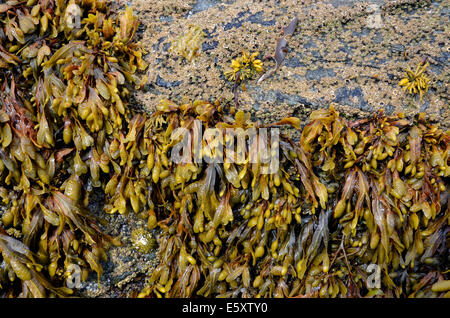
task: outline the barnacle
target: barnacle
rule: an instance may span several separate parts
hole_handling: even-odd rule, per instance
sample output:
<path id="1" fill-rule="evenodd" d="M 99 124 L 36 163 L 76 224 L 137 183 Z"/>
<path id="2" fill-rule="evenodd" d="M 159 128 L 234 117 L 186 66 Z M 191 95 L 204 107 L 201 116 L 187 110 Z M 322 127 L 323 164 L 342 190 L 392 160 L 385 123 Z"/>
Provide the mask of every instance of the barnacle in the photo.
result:
<path id="1" fill-rule="evenodd" d="M 231 70 L 226 71 L 225 75 L 229 81 L 235 81 L 237 76 L 239 76 L 239 80 L 243 82 L 249 79 L 254 77 L 255 75 L 259 74 L 263 71 L 262 60 L 255 58 L 260 54 L 257 52 L 250 54 L 245 51 L 243 51 L 241 56 L 238 57 L 231 62 Z"/>
<path id="2" fill-rule="evenodd" d="M 399 86 L 402 86 L 405 91 L 408 90 L 409 94 L 415 95 L 418 93 L 420 97 L 420 100 L 422 100 L 424 94 L 428 91 L 429 87 L 429 83 L 430 79 L 425 74 L 427 68 L 430 62 L 423 63 L 418 64 L 414 72 L 408 68 L 405 72 L 405 77 L 400 80 Z"/>
<path id="3" fill-rule="evenodd" d="M 185 33 L 178 36 L 173 40 L 169 49 L 170 52 L 175 53 L 183 57 L 189 61 L 192 61 L 196 57 L 197 57 L 199 53 L 199 49 L 201 48 L 205 34 L 203 30 L 199 27 L 194 25 L 190 25 L 189 30 Z"/>
<path id="4" fill-rule="evenodd" d="M 141 228 L 136 228 L 138 229 L 133 230 L 131 234 L 131 238 L 133 243 L 133 245 L 136 249 L 142 253 L 148 253 L 155 248 L 156 244 L 155 240 L 152 236 L 150 232 L 145 229 Z"/>

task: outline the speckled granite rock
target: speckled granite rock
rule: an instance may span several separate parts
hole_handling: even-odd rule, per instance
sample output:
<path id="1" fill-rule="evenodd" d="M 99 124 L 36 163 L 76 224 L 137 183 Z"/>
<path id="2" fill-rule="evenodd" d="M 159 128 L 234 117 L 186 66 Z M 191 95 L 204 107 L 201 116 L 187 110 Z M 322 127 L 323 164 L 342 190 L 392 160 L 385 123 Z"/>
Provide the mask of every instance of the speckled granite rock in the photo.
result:
<path id="1" fill-rule="evenodd" d="M 151 112 L 161 98 L 176 100 L 232 98 L 232 85 L 222 74 L 229 66 L 231 59 L 239 55 L 242 50 L 261 52 L 261 57 L 272 54 L 281 30 L 296 15 L 299 19 L 299 24 L 293 36 L 288 42 L 289 51 L 282 66 L 273 77 L 256 86 L 256 79 L 248 83 L 246 91 L 240 91 L 241 108 L 254 112 L 255 117 L 264 120 L 274 120 L 282 116 L 304 114 L 303 120 L 307 119 L 310 110 L 320 107 L 328 107 L 331 102 L 344 114 L 351 116 L 365 116 L 383 107 L 387 114 L 403 111 L 407 114 L 425 112 L 448 127 L 449 109 L 448 67 L 449 5 L 444 1 L 383 1 L 379 0 L 365 1 L 333 0 L 325 1 L 250 1 L 238 0 L 232 1 L 202 0 L 191 2 L 188 9 L 183 1 L 157 1 L 166 4 L 163 10 L 149 6 L 145 0 L 132 0 L 132 4 L 144 22 L 143 41 L 148 48 L 149 81 L 144 91 L 136 94 L 136 101 Z M 430 62 L 428 73 L 432 80 L 432 87 L 422 102 L 406 94 L 397 84 L 406 66 L 414 67 L 426 56 Z M 190 63 L 168 50 L 174 37 L 186 31 L 191 24 L 199 26 L 207 33 L 200 55 Z M 271 68 L 273 62 L 267 61 L 264 66 Z"/>
<path id="2" fill-rule="evenodd" d="M 283 0 L 275 1 L 227 0 L 161 0 L 157 1 L 131 0 L 127 2 L 141 18 L 140 37 L 149 54 L 145 58 L 150 64 L 147 74 L 149 80 L 143 91 L 134 94 L 135 104 L 151 113 L 161 98 L 177 101 L 200 99 L 215 100 L 220 97 L 229 102 L 233 99 L 232 84 L 226 80 L 223 74 L 229 67 L 232 58 L 236 57 L 244 50 L 252 52 L 259 51 L 263 57 L 272 54 L 282 30 L 294 16 L 298 17 L 299 23 L 295 33 L 288 41 L 288 52 L 281 68 L 270 78 L 257 85 L 256 78 L 246 84 L 246 90 L 239 90 L 240 108 L 252 112 L 253 118 L 272 122 L 286 115 L 298 116 L 305 122 L 313 109 L 329 107 L 330 102 L 344 115 L 353 118 L 366 116 L 382 108 L 389 114 L 401 111 L 408 115 L 424 112 L 445 127 L 450 128 L 449 86 L 449 69 L 450 7 L 448 1 L 390 0 L 353 1 L 349 0 Z M 80 291 L 82 296 L 118 297 L 131 295 L 142 287 L 146 273 L 150 272 L 157 260 L 155 254 L 141 255 L 130 246 L 130 229 L 145 225 L 132 214 L 106 216 L 105 232 L 123 237 L 123 246 L 112 249 L 99 285 L 95 275 L 91 276 Z M 415 67 L 425 56 L 430 62 L 428 74 L 432 81 L 431 88 L 422 102 L 406 94 L 397 84 L 406 67 Z M 206 35 L 198 57 L 189 62 L 169 51 L 173 39 L 188 30 L 191 24 L 201 27 Z M 273 67 L 273 61 L 264 63 L 267 70 Z M 119 7 L 125 2 L 117 1 Z"/>

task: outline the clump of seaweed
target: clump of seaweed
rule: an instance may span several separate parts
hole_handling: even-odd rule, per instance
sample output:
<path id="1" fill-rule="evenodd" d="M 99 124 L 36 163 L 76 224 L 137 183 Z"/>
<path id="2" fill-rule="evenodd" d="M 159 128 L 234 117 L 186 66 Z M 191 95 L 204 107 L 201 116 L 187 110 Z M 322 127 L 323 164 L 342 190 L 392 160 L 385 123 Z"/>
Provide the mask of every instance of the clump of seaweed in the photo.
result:
<path id="1" fill-rule="evenodd" d="M 229 81 L 233 81 L 239 80 L 243 82 L 247 80 L 252 78 L 263 71 L 262 62 L 261 60 L 256 58 L 259 54 L 259 52 L 255 52 L 250 54 L 245 51 L 243 51 L 241 56 L 238 57 L 231 62 L 231 70 L 226 71 L 225 74 Z"/>
<path id="2" fill-rule="evenodd" d="M 297 27 L 298 22 L 298 18 L 294 17 L 290 22 L 283 30 L 283 36 L 277 39 L 277 43 L 274 54 L 263 58 L 265 59 L 273 58 L 276 64 L 274 68 L 265 73 L 258 79 L 258 83 L 260 83 L 264 80 L 272 76 L 280 67 L 285 58 L 287 51 L 287 47 L 288 43 L 287 38 L 291 37 L 294 33 Z"/>
<path id="3" fill-rule="evenodd" d="M 233 90 L 235 102 L 235 106 L 239 106 L 238 95 L 238 88 L 239 84 L 243 83 L 243 87 L 245 90 L 245 82 L 263 71 L 262 60 L 255 58 L 260 54 L 257 52 L 250 54 L 243 50 L 242 56 L 238 57 L 231 62 L 231 69 L 225 72 L 224 74 L 229 80 L 234 82 Z"/>
<path id="4" fill-rule="evenodd" d="M 414 95 L 419 94 L 420 100 L 421 102 L 424 94 L 428 91 L 429 87 L 429 83 L 430 79 L 425 74 L 427 68 L 430 62 L 420 62 L 417 66 L 414 72 L 408 67 L 405 72 L 405 77 L 400 80 L 399 84 L 405 91 L 408 90 L 409 94 Z"/>
<path id="5" fill-rule="evenodd" d="M 185 58 L 186 60 L 191 61 L 196 57 L 197 57 L 199 53 L 199 49 L 201 48 L 205 34 L 203 30 L 199 27 L 194 25 L 190 25 L 189 30 L 185 33 L 178 36 L 173 40 L 169 49 L 170 52 L 175 53 Z"/>
<path id="6" fill-rule="evenodd" d="M 402 115 L 388 117 L 381 112 L 368 119 L 346 121 L 332 108 L 311 113 L 311 121 L 302 131 L 300 142 L 296 143 L 285 136 L 280 136 L 279 170 L 271 174 L 262 173 L 264 165 L 261 157 L 255 164 L 248 161 L 219 164 L 210 160 L 196 164 L 194 149 L 186 164 L 167 163 L 165 176 L 161 176 L 160 168 L 152 186 L 154 202 L 173 202 L 154 209 L 162 233 L 159 238 L 159 265 L 149 277 L 148 283 L 138 296 L 175 297 L 359 297 L 364 296 L 405 297 L 417 295 L 438 296 L 437 288 L 431 289 L 433 284 L 446 278 L 449 209 L 445 178 L 450 175 L 449 158 L 449 136 L 426 121 L 423 114 L 410 121 Z M 150 131 L 153 140 L 167 140 L 154 146 L 171 153 L 175 144 L 166 137 L 177 126 L 193 131 L 200 120 L 202 127 L 214 127 L 225 133 L 226 128 L 262 128 L 240 110 L 232 119 L 222 111 L 220 105 L 198 102 L 178 106 L 166 101 L 150 119 L 154 124 Z M 367 267 L 371 263 L 380 268 L 381 285 L 377 287 L 368 287 Z M 299 128 L 298 118 L 287 118 L 273 125 L 289 125 Z M 205 156 L 211 159 L 222 152 L 212 152 Z M 250 142 L 247 156 L 256 145 Z M 224 157 L 237 155 L 223 150 Z"/>
<path id="7" fill-rule="evenodd" d="M 67 274 L 72 265 L 80 266 L 82 279 L 86 278 L 90 270 L 102 274 L 101 260 L 106 260 L 106 251 L 111 244 L 118 245 L 120 241 L 101 232 L 98 221 L 86 208 L 93 187 L 104 187 L 102 175 L 121 170 L 121 162 L 111 163 L 115 154 L 111 145 L 120 145 L 127 133 L 130 111 L 125 105 L 131 88 L 140 86 L 140 79 L 134 74 L 147 68 L 139 43 L 133 40 L 139 24 L 130 7 L 116 15 L 110 12 L 108 1 L 67 1 L 54 0 L 25 2 L 9 1 L 1 5 L 0 16 L 1 87 L 0 92 L 0 158 L 0 193 L 5 209 L 1 216 L 0 261 L 0 293 L 10 296 L 39 297 L 55 295 L 64 296 L 72 293 L 71 289 L 64 287 Z"/>

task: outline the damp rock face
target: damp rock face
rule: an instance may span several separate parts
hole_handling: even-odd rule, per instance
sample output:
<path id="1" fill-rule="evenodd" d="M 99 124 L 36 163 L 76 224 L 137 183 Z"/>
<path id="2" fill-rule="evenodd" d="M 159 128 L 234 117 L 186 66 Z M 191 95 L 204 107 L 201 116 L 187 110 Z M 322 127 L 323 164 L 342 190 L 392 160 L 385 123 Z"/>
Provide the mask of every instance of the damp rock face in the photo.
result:
<path id="1" fill-rule="evenodd" d="M 105 221 L 102 229 L 107 233 L 121 238 L 122 245 L 117 247 L 112 247 L 108 252 L 108 260 L 102 264 L 105 271 L 98 282 L 96 274 L 91 274 L 86 281 L 82 283 L 81 287 L 77 293 L 82 297 L 128 297 L 132 296 L 139 290 L 143 288 L 145 282 L 145 278 L 155 267 L 158 263 L 155 247 L 156 243 L 151 232 L 145 231 L 146 223 L 138 218 L 132 213 L 125 215 L 106 215 L 98 210 L 98 213 Z"/>
<path id="2" fill-rule="evenodd" d="M 260 52 L 261 57 L 273 54 L 277 39 L 291 19 L 296 16 L 299 22 L 295 32 L 288 42 L 288 52 L 282 65 L 273 76 L 258 84 L 256 79 L 246 82 L 246 90 L 239 89 L 240 108 L 251 113 L 258 120 L 273 122 L 285 116 L 298 116 L 304 123 L 313 109 L 326 108 L 332 103 L 343 116 L 354 118 L 365 117 L 382 108 L 389 114 L 404 112 L 408 117 L 422 111 L 446 128 L 450 127 L 448 45 L 449 5 L 444 1 L 402 0 L 398 1 L 384 0 L 361 1 L 313 0 L 300 1 L 292 0 L 271 1 L 231 0 L 161 0 L 151 4 L 146 0 L 129 0 L 130 4 L 142 23 L 138 33 L 148 54 L 144 57 L 149 66 L 147 71 L 148 81 L 143 91 L 135 92 L 133 97 L 137 106 L 145 109 L 151 114 L 161 98 L 179 101 L 200 99 L 211 101 L 221 97 L 226 102 L 233 102 L 233 84 L 225 78 L 224 72 L 229 69 L 231 61 L 243 52 Z M 106 217 L 104 229 L 109 235 L 121 235 L 123 246 L 112 248 L 99 285 L 95 275 L 90 276 L 79 292 L 82 296 L 97 297 L 121 297 L 131 295 L 142 288 L 145 276 L 158 264 L 156 253 L 143 254 L 133 248 L 132 229 L 144 225 L 136 218 L 115 215 Z M 426 57 L 430 63 L 428 74 L 431 80 L 430 89 L 421 101 L 405 93 L 398 85 L 406 67 L 413 68 Z M 205 34 L 197 56 L 190 61 L 170 51 L 173 42 L 180 34 L 187 33 L 191 25 L 199 26 Z M 266 70 L 275 66 L 270 59 L 263 62 Z"/>
<path id="3" fill-rule="evenodd" d="M 166 97 L 176 101 L 200 99 L 212 100 L 220 97 L 227 101 L 233 101 L 233 84 L 222 75 L 229 68 L 231 60 L 239 56 L 243 50 L 250 52 L 260 51 L 261 57 L 273 54 L 277 38 L 281 36 L 283 29 L 295 15 L 300 20 L 294 34 L 289 40 L 286 59 L 274 76 L 258 84 L 256 78 L 248 82 L 245 90 L 239 89 L 240 106 L 243 110 L 252 111 L 257 118 L 265 121 L 289 115 L 301 116 L 305 107 L 322 108 L 334 103 L 336 108 L 349 116 L 361 117 L 383 108 L 388 114 L 400 112 L 410 115 L 425 111 L 429 116 L 447 126 L 450 113 L 448 105 L 448 83 L 449 74 L 447 49 L 449 32 L 445 26 L 449 24 L 448 4 L 444 1 L 403 0 L 399 1 L 379 0 L 365 1 L 307 0 L 258 1 L 236 0 L 158 1 L 157 5 L 149 6 L 146 0 L 129 1 L 143 21 L 142 41 L 149 51 L 146 59 L 150 66 L 147 72 L 149 79 L 144 91 L 136 94 L 135 99 L 152 113 L 156 101 Z M 407 67 L 413 68 L 425 58 L 431 63 L 427 73 L 431 79 L 431 87 L 422 101 L 404 92 L 398 85 Z M 190 62 L 170 52 L 169 47 L 180 34 L 187 33 L 193 24 L 204 30 L 205 37 L 197 57 Z M 277 99 L 275 106 L 273 98 L 265 99 L 270 92 L 278 92 L 291 98 Z M 264 64 L 266 70 L 274 67 L 274 62 L 268 59 Z"/>

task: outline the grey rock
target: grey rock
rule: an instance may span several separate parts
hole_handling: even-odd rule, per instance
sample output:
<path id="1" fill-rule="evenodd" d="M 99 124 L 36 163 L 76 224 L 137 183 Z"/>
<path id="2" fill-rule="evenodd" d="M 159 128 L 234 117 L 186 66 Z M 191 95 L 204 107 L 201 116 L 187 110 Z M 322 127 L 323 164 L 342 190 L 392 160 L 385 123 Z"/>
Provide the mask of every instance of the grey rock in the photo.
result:
<path id="1" fill-rule="evenodd" d="M 335 101 L 343 105 L 348 105 L 359 109 L 365 111 L 370 112 L 368 111 L 373 111 L 373 107 L 367 103 L 364 99 L 362 89 L 358 87 L 351 89 L 346 87 L 342 87 L 336 90 L 335 97 Z M 358 102 L 354 102 L 355 96 L 358 100 Z"/>
<path id="2" fill-rule="evenodd" d="M 318 50 L 313 50 L 312 49 L 311 54 L 314 58 L 321 59 L 322 57 L 322 56 Z"/>
<path id="3" fill-rule="evenodd" d="M 294 94 L 290 94 L 284 93 L 279 90 L 271 90 L 267 91 L 257 90 L 255 87 L 256 93 L 255 91 L 254 98 L 257 102 L 255 106 L 254 104 L 254 108 L 259 107 L 259 103 L 264 101 L 269 102 L 285 103 L 291 106 L 295 106 L 299 104 L 307 105 L 311 104 L 307 99 L 301 96 Z"/>
<path id="4" fill-rule="evenodd" d="M 389 115 L 393 115 L 395 108 L 393 105 L 389 104 L 384 107 L 385 114 Z"/>
<path id="5" fill-rule="evenodd" d="M 247 10 L 245 11 L 239 12 L 235 18 L 230 22 L 224 25 L 224 29 L 225 31 L 233 28 L 237 28 L 241 27 L 244 21 L 242 18 L 244 16 L 250 12 L 251 11 Z"/>
<path id="6" fill-rule="evenodd" d="M 296 57 L 291 57 L 287 58 L 283 61 L 283 65 L 287 66 L 288 67 L 294 68 L 299 67 L 306 67 L 306 64 L 303 63 L 298 56 L 294 56 Z"/>
<path id="7" fill-rule="evenodd" d="M 383 40 L 383 36 L 381 32 L 377 31 L 376 30 L 376 34 L 374 38 L 373 39 L 374 43 L 378 43 L 377 44 L 382 42 Z"/>
<path id="8" fill-rule="evenodd" d="M 275 25 L 275 21 L 274 19 L 270 20 L 264 20 L 263 11 L 260 11 L 256 13 L 250 16 L 249 15 L 248 21 L 250 21 L 252 23 L 259 24 L 264 26 L 268 26 Z"/>
<path id="9" fill-rule="evenodd" d="M 167 42 L 169 43 L 166 43 L 164 44 L 162 49 L 164 52 L 168 52 L 169 48 L 171 47 L 171 43 Z"/>
<path id="10" fill-rule="evenodd" d="M 173 16 L 160 16 L 159 20 L 162 22 L 172 22 L 174 20 Z"/>
<path id="11" fill-rule="evenodd" d="M 189 17 L 195 14 L 203 11 L 213 7 L 220 3 L 222 1 L 216 0 L 198 0 L 197 2 L 188 13 L 187 17 Z"/>
<path id="12" fill-rule="evenodd" d="M 394 53 L 400 54 L 404 52 L 405 52 L 406 49 L 404 45 L 400 44 L 392 44 L 391 47 L 391 52 Z"/>
<path id="13" fill-rule="evenodd" d="M 330 2 L 334 7 L 347 6 L 352 6 L 356 3 L 361 2 L 357 0 L 331 0 Z M 384 0 L 373 0 L 369 1 L 366 2 L 368 2 L 378 4 L 380 5 L 384 3 L 386 1 Z"/>
<path id="14" fill-rule="evenodd" d="M 307 70 L 306 75 L 306 79 L 309 80 L 319 80 L 323 78 L 324 77 L 332 77 L 336 76 L 336 74 L 333 69 L 320 67 L 313 70 Z"/>
<path id="15" fill-rule="evenodd" d="M 303 45 L 305 49 L 316 48 L 317 46 L 316 44 L 311 38 L 308 42 Z"/>
<path id="16" fill-rule="evenodd" d="M 165 35 L 164 37 L 159 38 L 157 42 L 157 43 L 154 44 L 153 47 L 154 50 L 157 51 L 160 49 L 160 46 L 166 39 Z"/>
<path id="17" fill-rule="evenodd" d="M 168 88 L 172 88 L 180 85 L 184 82 L 182 81 L 176 81 L 170 82 L 165 80 L 159 76 L 159 74 L 158 73 L 156 81 L 156 85 L 161 87 Z"/>
<path id="18" fill-rule="evenodd" d="M 206 51 L 215 49 L 217 47 L 218 43 L 219 42 L 212 40 L 214 41 L 208 42 L 205 41 L 202 45 L 202 51 Z"/>

